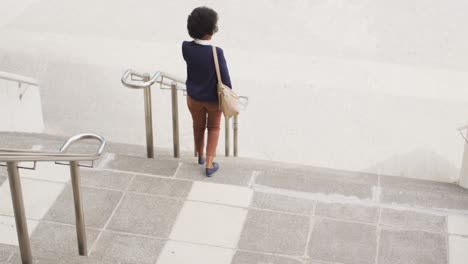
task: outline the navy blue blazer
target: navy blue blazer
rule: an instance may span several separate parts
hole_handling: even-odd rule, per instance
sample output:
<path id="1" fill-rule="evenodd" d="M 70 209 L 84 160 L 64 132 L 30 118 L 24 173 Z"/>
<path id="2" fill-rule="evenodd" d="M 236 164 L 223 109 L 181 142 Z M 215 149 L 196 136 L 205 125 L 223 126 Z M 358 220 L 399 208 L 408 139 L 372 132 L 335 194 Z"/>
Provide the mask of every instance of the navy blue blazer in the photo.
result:
<path id="1" fill-rule="evenodd" d="M 187 65 L 187 81 L 186 79 L 187 94 L 195 100 L 204 101 L 218 101 L 217 88 L 217 78 L 212 49 L 212 45 L 205 45 L 199 44 L 193 41 L 184 41 L 182 44 L 182 53 Z M 226 85 L 232 89 L 231 81 L 223 51 L 221 48 L 217 47 L 217 51 L 222 81 Z"/>

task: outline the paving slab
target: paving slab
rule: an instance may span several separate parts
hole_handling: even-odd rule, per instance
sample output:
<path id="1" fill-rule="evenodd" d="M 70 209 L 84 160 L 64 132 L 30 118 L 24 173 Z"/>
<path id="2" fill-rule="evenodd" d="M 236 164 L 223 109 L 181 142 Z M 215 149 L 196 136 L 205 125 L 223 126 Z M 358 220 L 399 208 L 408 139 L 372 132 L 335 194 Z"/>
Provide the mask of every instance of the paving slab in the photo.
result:
<path id="1" fill-rule="evenodd" d="M 81 168 L 80 174 L 81 176 L 81 185 L 84 186 L 102 188 L 119 190 L 123 190 L 129 185 L 131 180 L 134 176 L 134 174 L 130 173 L 123 172 L 109 171 L 104 170 L 94 169 Z"/>
<path id="2" fill-rule="evenodd" d="M 285 212 L 298 214 L 309 215 L 309 216 L 313 214 L 316 202 L 314 201 L 281 195 L 273 194 L 269 193 L 255 192 L 251 206 L 254 208 L 265 209 L 275 211 Z"/>
<path id="3" fill-rule="evenodd" d="M 123 200 L 109 224 L 108 229 L 111 230 L 135 234 L 145 235 L 162 238 L 167 238 L 169 235 L 176 218 L 184 202 L 178 200 L 167 198 L 130 193 L 125 196 Z"/>
<path id="4" fill-rule="evenodd" d="M 19 248 L 16 246 L 14 246 L 6 244 L 1 244 L 0 242 L 0 264 L 2 261 L 4 262 L 8 261 L 10 258 L 14 253 L 19 251 Z"/>
<path id="5" fill-rule="evenodd" d="M 360 222 L 371 223 L 375 223 L 378 221 L 379 213 L 379 208 L 374 206 L 369 206 L 354 204 L 350 204 L 330 203 L 318 202 L 315 213 L 316 216 L 334 218 L 344 220 L 355 221 Z"/>
<path id="6" fill-rule="evenodd" d="M 220 163 L 220 168 L 218 172 L 211 177 L 206 177 L 205 172 L 205 166 L 192 163 L 183 163 L 177 173 L 176 178 L 180 178 L 198 181 L 203 181 L 217 183 L 231 184 L 233 185 L 248 186 L 250 182 L 254 169 L 249 168 L 239 167 L 229 163 Z"/>
<path id="7" fill-rule="evenodd" d="M 103 228 L 123 195 L 123 192 L 86 187 L 82 187 L 81 190 L 84 214 L 85 220 L 87 227 L 96 228 Z M 62 193 L 55 202 L 44 218 L 46 220 L 69 224 L 75 224 L 75 216 L 73 194 L 72 188 L 69 184 L 66 189 Z"/>
<path id="8" fill-rule="evenodd" d="M 165 246 L 156 264 L 189 264 L 193 263 L 214 264 L 230 264 L 235 250 L 225 248 L 202 245 L 183 242 L 168 241 Z"/>
<path id="9" fill-rule="evenodd" d="M 447 264 L 447 251 L 446 236 L 441 234 L 431 233 L 419 231 L 397 230 L 383 229 L 381 230 L 378 262 L 380 264 Z"/>
<path id="10" fill-rule="evenodd" d="M 72 226 L 46 222 L 41 222 L 31 237 L 31 246 L 33 254 L 38 257 L 52 258 L 56 259 L 69 257 L 70 256 L 78 256 L 78 250 L 76 232 L 76 228 Z M 88 246 L 93 244 L 99 232 L 93 229 L 86 229 Z"/>
<path id="11" fill-rule="evenodd" d="M 376 246 L 377 242 L 376 227 L 372 225 L 357 223 L 345 222 L 326 219 L 316 219 L 314 224 L 309 243 L 308 254 L 311 259 L 332 262 L 351 264 L 375 264 Z"/>
<path id="12" fill-rule="evenodd" d="M 261 252 L 294 256 L 300 256 L 304 255 L 310 223 L 310 218 L 305 216 L 294 215 L 275 212 L 256 210 L 249 210 L 242 235 L 237 247 L 242 250 Z"/>
<path id="13" fill-rule="evenodd" d="M 164 241 L 158 239 L 132 235 L 114 233 L 112 232 L 103 232 L 97 243 L 93 252 L 91 252 L 91 257 L 101 261 L 101 262 L 114 263 L 131 263 L 150 264 L 154 264 L 164 244 Z"/>
<path id="14" fill-rule="evenodd" d="M 446 216 L 407 210 L 402 210 L 387 208 L 382 208 L 381 215 L 380 224 L 386 226 L 395 227 L 403 229 L 418 230 L 422 231 L 435 232 L 446 232 Z"/>
<path id="15" fill-rule="evenodd" d="M 145 176 L 137 175 L 129 187 L 128 191 L 148 194 L 165 196 L 179 198 L 186 198 L 191 189 L 192 183 L 191 181 L 180 180 L 157 177 Z"/>
<path id="16" fill-rule="evenodd" d="M 302 264 L 302 262 L 296 259 L 287 257 L 273 255 L 269 255 L 251 252 L 241 251 L 237 251 L 235 255 L 231 264 L 266 264 L 264 263 L 273 264 Z"/>
<path id="17" fill-rule="evenodd" d="M 380 182 L 382 190 L 381 201 L 385 203 L 394 203 L 427 208 L 453 209 L 464 210 L 468 210 L 468 190 L 454 184 L 431 181 L 413 179 L 398 177 L 386 176 L 382 176 Z"/>
<path id="18" fill-rule="evenodd" d="M 176 159 L 148 159 L 143 157 L 124 155 L 117 154 L 115 155 L 106 155 L 100 163 L 98 167 L 103 168 L 117 170 L 130 172 L 164 176 L 173 177 L 179 166 L 179 161 Z"/>
<path id="19" fill-rule="evenodd" d="M 465 264 L 467 263 L 468 255 L 468 250 L 467 252 L 468 244 L 468 238 L 466 237 L 457 236 L 453 235 L 449 235 L 449 254 L 450 264 Z"/>
<path id="20" fill-rule="evenodd" d="M 169 238 L 173 240 L 229 248 L 235 248 L 237 243 L 245 221 L 247 213 L 247 209 L 235 207 L 197 202 L 186 201 L 175 223 Z"/>
<path id="21" fill-rule="evenodd" d="M 347 172 L 329 169 L 311 168 L 279 168 L 261 172 L 256 179 L 256 184 L 262 186 L 285 189 L 303 192 L 317 193 L 330 195 L 335 194 L 354 197 L 361 199 L 372 199 L 372 188 L 377 185 L 378 179 L 376 175 L 371 174 Z"/>

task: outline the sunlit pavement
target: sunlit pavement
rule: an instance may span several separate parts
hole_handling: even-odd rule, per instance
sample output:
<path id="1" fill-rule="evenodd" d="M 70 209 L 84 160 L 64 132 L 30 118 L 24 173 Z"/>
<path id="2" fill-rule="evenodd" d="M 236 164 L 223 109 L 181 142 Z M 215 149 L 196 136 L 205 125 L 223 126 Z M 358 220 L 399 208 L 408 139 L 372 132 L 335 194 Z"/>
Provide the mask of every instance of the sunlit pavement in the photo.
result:
<path id="1" fill-rule="evenodd" d="M 188 152 L 180 159 L 174 159 L 168 150 L 158 151 L 154 160 L 146 159 L 144 147 L 111 143 L 94 169 L 81 168 L 81 180 L 90 257 L 79 257 L 76 242 L 73 204 L 68 167 L 47 163 L 39 163 L 36 171 L 20 170 L 33 255 L 38 263 L 130 263 L 185 264 L 202 263 L 211 264 L 326 264 L 334 263 L 357 264 L 385 264 L 406 263 L 423 264 L 466 263 L 468 243 L 468 191 L 452 184 L 336 170 L 254 160 L 218 157 L 221 170 L 212 178 L 205 177 L 203 168 Z M 0 173 L 0 263 L 21 263 L 19 254 L 6 170 L 2 167 Z M 45 135 L 1 133 L 0 146 L 4 148 L 28 148 L 57 150 L 64 139 Z M 81 151 L 89 151 L 92 146 L 84 144 Z"/>

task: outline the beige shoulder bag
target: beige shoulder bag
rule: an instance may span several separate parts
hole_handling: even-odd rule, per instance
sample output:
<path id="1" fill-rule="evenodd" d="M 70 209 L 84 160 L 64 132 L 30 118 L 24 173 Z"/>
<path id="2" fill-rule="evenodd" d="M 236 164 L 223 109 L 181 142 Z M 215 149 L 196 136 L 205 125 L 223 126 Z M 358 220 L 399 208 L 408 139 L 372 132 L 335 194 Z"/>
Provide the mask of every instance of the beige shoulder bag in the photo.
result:
<path id="1" fill-rule="evenodd" d="M 217 52 L 215 46 L 213 46 L 213 53 L 216 70 L 218 81 L 217 90 L 220 109 L 223 113 L 226 119 L 228 119 L 239 114 L 240 107 L 239 106 L 239 96 L 234 93 L 231 88 L 223 84 L 221 77 L 218 60 Z"/>

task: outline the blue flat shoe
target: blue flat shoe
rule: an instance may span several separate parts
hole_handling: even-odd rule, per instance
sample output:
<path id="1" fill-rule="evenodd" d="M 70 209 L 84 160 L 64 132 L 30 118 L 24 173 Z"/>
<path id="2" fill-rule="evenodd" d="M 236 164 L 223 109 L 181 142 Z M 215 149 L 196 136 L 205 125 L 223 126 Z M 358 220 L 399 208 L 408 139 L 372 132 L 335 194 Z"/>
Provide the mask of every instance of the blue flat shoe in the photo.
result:
<path id="1" fill-rule="evenodd" d="M 219 168 L 219 164 L 215 162 L 213 162 L 213 168 L 206 168 L 206 175 L 207 177 L 211 177 Z"/>
<path id="2" fill-rule="evenodd" d="M 202 165 L 205 164 L 206 158 L 198 157 L 198 164 Z"/>

